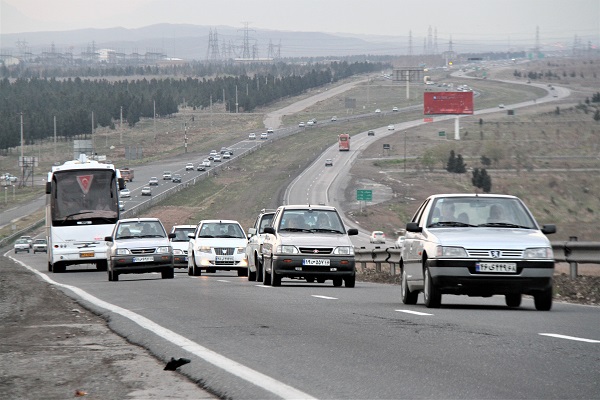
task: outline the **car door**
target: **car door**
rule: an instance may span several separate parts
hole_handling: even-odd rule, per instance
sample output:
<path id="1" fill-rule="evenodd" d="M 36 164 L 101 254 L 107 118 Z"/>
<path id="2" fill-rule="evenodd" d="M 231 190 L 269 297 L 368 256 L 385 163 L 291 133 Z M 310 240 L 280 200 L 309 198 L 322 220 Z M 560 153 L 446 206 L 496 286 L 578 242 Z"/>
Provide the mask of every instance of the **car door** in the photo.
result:
<path id="1" fill-rule="evenodd" d="M 407 230 L 405 237 L 404 245 L 402 251 L 404 267 L 406 270 L 408 281 L 422 281 L 423 277 L 422 262 L 423 239 L 424 240 L 423 232 L 410 232 Z M 426 199 L 422 204 L 412 218 L 411 222 L 418 224 L 421 228 L 425 226 L 425 224 L 431 199 Z"/>

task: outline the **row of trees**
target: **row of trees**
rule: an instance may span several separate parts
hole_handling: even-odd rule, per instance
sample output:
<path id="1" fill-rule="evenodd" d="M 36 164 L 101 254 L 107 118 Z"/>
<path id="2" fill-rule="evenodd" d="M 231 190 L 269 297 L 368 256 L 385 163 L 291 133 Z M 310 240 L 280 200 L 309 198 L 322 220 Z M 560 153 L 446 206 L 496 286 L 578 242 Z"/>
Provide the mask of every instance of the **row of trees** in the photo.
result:
<path id="1" fill-rule="evenodd" d="M 309 89 L 321 86 L 355 74 L 378 71 L 385 67 L 381 64 L 362 62 L 351 63 L 341 62 L 304 69 L 302 75 L 298 74 L 298 67 L 275 69 L 278 74 L 222 76 L 211 79 L 200 79 L 196 78 L 178 79 L 171 78 L 111 81 L 105 79 L 97 80 L 84 80 L 78 77 L 63 80 L 51 79 L 18 79 L 12 82 L 6 78 L 0 81 L 0 149 L 4 150 L 20 145 L 20 113 L 24 115 L 24 130 L 26 143 L 31 144 L 36 140 L 52 137 L 54 133 L 54 117 L 56 117 L 58 136 L 72 138 L 92 131 L 92 126 L 114 127 L 114 121 L 119 120 L 122 110 L 124 119 L 133 127 L 142 117 L 151 118 L 156 114 L 165 116 L 178 112 L 178 106 L 185 102 L 190 106 L 204 108 L 213 103 L 224 103 L 227 111 L 251 111 L 285 97 L 297 95 Z M 92 111 L 95 119 L 92 124 Z"/>
<path id="2" fill-rule="evenodd" d="M 485 168 L 473 168 L 471 181 L 474 186 L 483 190 L 483 192 L 487 193 L 491 192 L 492 186 L 492 181 L 491 176 L 489 176 Z M 446 166 L 446 170 L 451 173 L 462 174 L 467 172 L 465 163 L 461 154 L 456 155 L 453 149 L 451 151 Z M 489 166 L 491 163 L 490 157 L 482 156 L 480 162 L 484 165 Z"/>

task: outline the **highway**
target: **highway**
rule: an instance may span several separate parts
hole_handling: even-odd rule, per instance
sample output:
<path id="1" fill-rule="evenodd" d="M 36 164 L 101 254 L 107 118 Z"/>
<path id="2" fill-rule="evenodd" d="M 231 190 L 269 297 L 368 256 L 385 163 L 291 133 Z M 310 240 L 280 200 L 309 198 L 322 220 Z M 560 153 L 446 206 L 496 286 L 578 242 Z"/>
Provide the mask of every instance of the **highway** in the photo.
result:
<path id="1" fill-rule="evenodd" d="M 123 275 L 118 282 L 108 282 L 105 272 L 96 271 L 95 266 L 70 267 L 66 274 L 46 273 L 46 254 L 20 254 L 10 256 L 106 317 L 112 329 L 134 343 L 140 344 L 161 357 L 185 357 L 193 361 L 178 370 L 225 398 L 241 399 L 293 398 L 356 399 L 422 398 L 466 399 L 545 398 L 597 398 L 600 391 L 600 315 L 598 307 L 555 303 L 551 312 L 536 312 L 531 298 L 525 298 L 519 310 L 506 308 L 503 296 L 484 299 L 445 295 L 442 309 L 426 309 L 421 298 L 416 306 L 402 305 L 399 286 L 357 282 L 355 289 L 284 279 L 281 287 L 268 287 L 227 272 L 191 277 L 179 269 L 174 280 L 162 280 L 159 274 Z M 334 204 L 346 178 L 344 174 L 362 147 L 375 139 L 362 133 L 353 137 L 351 152 L 339 152 L 336 147 L 330 148 L 290 185 L 285 195 L 285 203 Z M 202 173 L 183 170 L 186 162 L 199 162 L 198 156 L 190 154 L 189 158 L 136 168 L 136 178 L 130 185 L 134 195 L 126 204 L 130 209 L 146 198 L 139 197 L 139 188 L 146 185 L 150 176 L 157 176 L 160 182 L 155 195 L 175 184 L 161 180 L 163 170 L 181 173 L 185 181 Z M 232 146 L 236 157 L 261 142 L 244 140 Z M 423 121 L 396 124 L 396 130 L 407 129 Z M 376 130 L 377 139 L 389 133 L 384 126 Z M 333 167 L 324 167 L 326 158 L 333 158 Z M 363 232 L 357 239 L 362 243 L 367 238 Z"/>

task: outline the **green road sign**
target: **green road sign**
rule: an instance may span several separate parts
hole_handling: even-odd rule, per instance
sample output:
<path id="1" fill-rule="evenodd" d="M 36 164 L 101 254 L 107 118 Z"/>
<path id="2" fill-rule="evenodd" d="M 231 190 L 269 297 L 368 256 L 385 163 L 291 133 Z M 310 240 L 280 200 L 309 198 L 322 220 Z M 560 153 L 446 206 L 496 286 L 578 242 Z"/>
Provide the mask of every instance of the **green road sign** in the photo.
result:
<path id="1" fill-rule="evenodd" d="M 439 131 L 438 134 L 441 138 L 442 137 L 446 136 L 446 135 L 445 131 Z"/>
<path id="2" fill-rule="evenodd" d="M 361 189 L 357 190 L 357 194 L 356 197 L 358 201 L 372 201 L 372 190 L 359 190 Z"/>

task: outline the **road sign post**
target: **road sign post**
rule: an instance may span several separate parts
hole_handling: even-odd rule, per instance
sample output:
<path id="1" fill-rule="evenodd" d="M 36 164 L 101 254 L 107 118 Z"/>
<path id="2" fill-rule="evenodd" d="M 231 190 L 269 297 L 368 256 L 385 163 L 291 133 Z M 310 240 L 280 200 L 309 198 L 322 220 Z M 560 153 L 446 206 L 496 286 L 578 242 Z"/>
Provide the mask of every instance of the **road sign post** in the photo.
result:
<path id="1" fill-rule="evenodd" d="M 372 201 L 372 190 L 358 189 L 357 190 L 356 198 L 360 203 L 360 201 L 364 201 L 366 207 L 366 202 L 368 201 Z M 361 213 L 362 211 L 362 202 L 361 204 Z"/>

